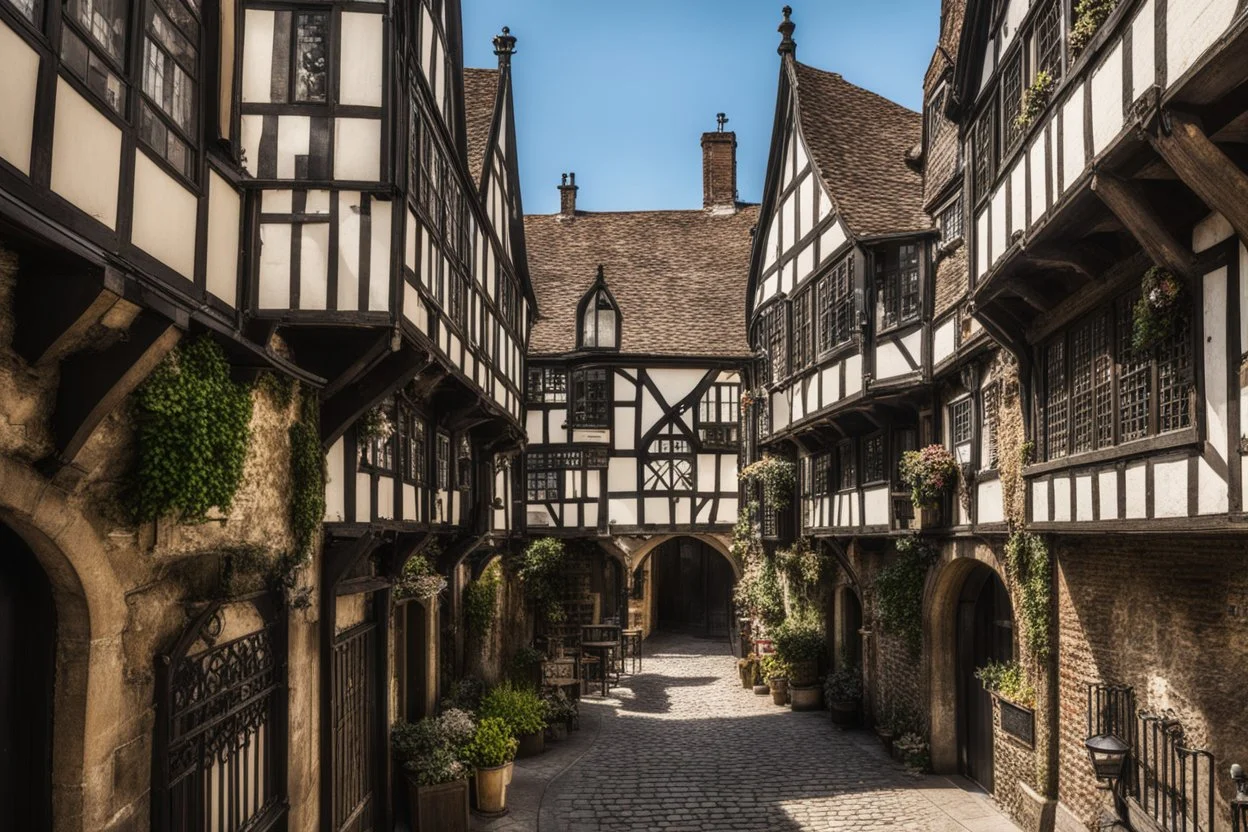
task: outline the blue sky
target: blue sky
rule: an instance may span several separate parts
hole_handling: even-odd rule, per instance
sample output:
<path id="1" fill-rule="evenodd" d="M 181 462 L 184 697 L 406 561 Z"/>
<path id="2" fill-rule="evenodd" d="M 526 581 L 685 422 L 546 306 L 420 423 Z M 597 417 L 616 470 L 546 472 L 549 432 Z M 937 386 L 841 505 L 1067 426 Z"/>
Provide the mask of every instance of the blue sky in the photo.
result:
<path id="1" fill-rule="evenodd" d="M 490 39 L 506 24 L 519 41 L 513 65 L 523 197 L 527 214 L 557 211 L 559 173 L 576 171 L 579 208 L 600 211 L 702 207 L 700 133 L 714 129 L 716 112 L 726 112 L 738 137 L 738 190 L 743 201 L 759 201 L 774 114 L 779 62 L 776 50 L 783 0 L 463 0 L 466 65 L 480 67 L 496 66 Z M 920 107 L 922 77 L 934 49 L 939 20 L 939 0 L 797 0 L 793 2 L 799 60 L 832 72 L 916 110 Z"/>

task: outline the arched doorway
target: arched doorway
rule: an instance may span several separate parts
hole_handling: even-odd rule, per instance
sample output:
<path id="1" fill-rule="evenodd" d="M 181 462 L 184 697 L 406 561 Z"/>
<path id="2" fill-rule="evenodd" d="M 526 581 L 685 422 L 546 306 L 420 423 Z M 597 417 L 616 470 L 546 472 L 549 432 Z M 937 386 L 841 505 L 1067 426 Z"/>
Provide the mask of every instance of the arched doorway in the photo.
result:
<path id="1" fill-rule="evenodd" d="M 717 550 L 703 541 L 690 537 L 676 537 L 661 544 L 648 555 L 650 582 L 648 589 L 653 629 L 716 637 L 729 635 L 734 575 L 730 562 Z M 642 574 L 647 565 L 643 563 L 637 571 Z"/>
<path id="2" fill-rule="evenodd" d="M 0 805 L 14 828 L 39 832 L 52 828 L 52 709 L 56 640 L 56 617 L 51 584 L 24 540 L 6 525 L 0 525 Z"/>
<path id="3" fill-rule="evenodd" d="M 1007 590 L 995 571 L 981 564 L 976 566 L 966 578 L 958 598 L 957 618 L 958 749 L 959 770 L 989 791 L 993 791 L 993 703 L 990 695 L 975 676 L 976 671 L 990 662 L 1007 662 L 1013 659 L 1013 614 Z"/>
<path id="4" fill-rule="evenodd" d="M 836 593 L 834 628 L 834 653 L 838 667 L 860 667 L 862 660 L 862 642 L 861 631 L 863 624 L 863 614 L 861 602 L 853 587 L 845 585 Z"/>

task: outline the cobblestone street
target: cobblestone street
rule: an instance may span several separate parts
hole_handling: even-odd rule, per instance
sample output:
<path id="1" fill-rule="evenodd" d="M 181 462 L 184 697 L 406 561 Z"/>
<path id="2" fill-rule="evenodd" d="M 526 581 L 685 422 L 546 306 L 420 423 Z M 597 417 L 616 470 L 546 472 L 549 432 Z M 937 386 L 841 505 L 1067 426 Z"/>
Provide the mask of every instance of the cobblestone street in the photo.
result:
<path id="1" fill-rule="evenodd" d="M 649 640 L 642 675 L 628 677 L 604 699 L 592 695 L 582 700 L 583 729 L 566 743 L 555 745 L 537 760 L 518 762 L 509 815 L 487 824 L 478 819 L 476 828 L 484 830 L 563 832 L 612 832 L 616 830 L 766 830 L 776 832 L 803 830 L 918 830 L 922 832 L 1006 832 L 1017 829 L 985 795 L 959 778 L 913 775 L 887 757 L 872 734 L 840 730 L 830 723 L 827 712 L 795 713 L 742 689 L 725 642 L 668 636 Z"/>

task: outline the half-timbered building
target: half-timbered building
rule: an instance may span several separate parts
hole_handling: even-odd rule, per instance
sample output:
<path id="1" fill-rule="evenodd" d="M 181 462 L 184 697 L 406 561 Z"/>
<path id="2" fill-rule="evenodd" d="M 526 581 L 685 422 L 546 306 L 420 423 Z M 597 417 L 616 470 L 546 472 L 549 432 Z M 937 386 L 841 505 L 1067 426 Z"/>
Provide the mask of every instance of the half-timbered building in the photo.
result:
<path id="1" fill-rule="evenodd" d="M 652 626 L 653 595 L 645 595 L 652 563 L 646 554 L 665 544 L 669 555 L 716 575 L 716 600 L 697 623 L 724 631 L 728 624 L 727 591 L 733 581 L 723 562 L 724 537 L 737 519 L 741 373 L 750 353 L 738 300 L 745 286 L 751 227 L 756 223 L 757 207 L 738 203 L 736 192 L 736 136 L 722 129 L 702 135 L 705 206 L 699 210 L 597 213 L 577 209 L 575 174 L 563 177 L 560 214 L 525 217 L 529 262 L 540 312 L 533 329 L 527 368 L 524 491 L 525 521 L 529 534 L 598 540 L 631 571 L 642 569 L 635 591 L 645 628 Z M 686 616 L 677 600 L 672 602 L 672 616 Z M 624 616 L 622 609 L 609 608 L 605 617 Z M 680 575 L 673 575 L 668 585 L 679 591 Z M 686 574 L 691 589 L 702 584 Z"/>
<path id="2" fill-rule="evenodd" d="M 1238 531 L 1243 507 L 1243 324 L 1247 176 L 1243 154 L 1248 30 L 1243 4 L 1222 0 L 1079 3 L 970 0 L 944 106 L 964 137 L 966 230 L 973 315 L 1018 362 L 1020 417 L 1026 427 L 1018 510 L 1031 530 L 1047 534 L 1055 570 L 1058 673 L 1046 695 L 1059 714 L 1049 759 L 1057 781 L 1037 790 L 1056 803 L 1058 825 L 1088 823 L 1097 811 L 1096 783 L 1084 759 L 1083 737 L 1113 732 L 1132 745 L 1126 805 L 1137 825 L 1159 791 L 1187 792 L 1179 811 L 1185 823 L 1225 823 L 1231 782 L 1205 770 L 1243 749 L 1248 739 L 1233 696 L 1213 691 L 1248 670 L 1245 650 L 1208 650 L 1243 625 L 1235 597 L 1244 593 L 1244 556 Z M 1187 748 L 1177 765 L 1163 770 L 1150 761 L 1147 735 L 1164 719 L 1170 743 Z M 1125 702 L 1126 718 L 1106 721 L 1110 708 L 1081 708 L 1080 702 Z"/>
<path id="3" fill-rule="evenodd" d="M 2 509 L 7 555 L 0 604 L 0 804 L 22 829 L 391 829 L 389 727 L 393 718 L 425 714 L 438 699 L 438 655 L 457 646 L 439 635 L 454 612 L 431 602 L 392 605 L 391 586 L 408 557 L 422 551 L 454 587 L 471 553 L 498 549 L 519 531 L 510 490 L 523 440 L 524 363 L 534 298 L 527 276 L 510 74 L 515 39 L 505 29 L 494 41 L 497 69 L 464 71 L 457 0 L 424 0 L 407 4 L 247 2 L 55 3 L 1 2 L 0 249 L 4 343 L 4 424 Z M 135 439 L 130 395 L 183 338 L 215 341 L 240 380 L 267 373 L 298 382 L 311 408 L 274 402 L 257 385 L 241 496 L 203 528 L 166 518 L 138 525 L 118 508 Z M 326 459 L 324 536 L 300 582 L 311 593 L 312 613 L 289 610 L 280 592 L 235 597 L 220 586 L 242 549 L 278 554 L 292 543 L 290 423 L 311 419 Z M 35 646 L 21 640 L 18 621 L 46 623 Z"/>

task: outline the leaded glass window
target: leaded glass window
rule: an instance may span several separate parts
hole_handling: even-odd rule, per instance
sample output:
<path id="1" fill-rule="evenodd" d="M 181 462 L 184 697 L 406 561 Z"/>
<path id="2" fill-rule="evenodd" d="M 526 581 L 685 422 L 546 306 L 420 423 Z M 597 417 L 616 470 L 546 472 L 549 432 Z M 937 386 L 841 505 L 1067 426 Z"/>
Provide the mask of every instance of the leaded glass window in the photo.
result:
<path id="1" fill-rule="evenodd" d="M 818 323 L 817 341 L 819 354 L 823 354 L 852 339 L 854 327 L 853 255 L 849 255 L 839 262 L 817 283 Z"/>
<path id="2" fill-rule="evenodd" d="M 294 101 L 307 103 L 326 103 L 328 95 L 329 13 L 324 11 L 300 12 L 295 15 L 294 69 Z"/>
<path id="3" fill-rule="evenodd" d="M 814 496 L 825 495 L 829 493 L 829 477 L 831 462 L 830 454 L 819 454 L 808 458 L 811 471 L 811 482 L 809 493 Z"/>
<path id="4" fill-rule="evenodd" d="M 436 487 L 440 490 L 446 490 L 450 489 L 451 449 L 450 435 L 440 432 L 436 436 Z"/>
<path id="5" fill-rule="evenodd" d="M 727 448 L 735 448 L 739 443 L 739 427 L 740 405 L 739 384 L 726 382 L 713 384 L 704 394 L 699 403 L 698 418 L 699 439 L 704 447 Z"/>
<path id="6" fill-rule="evenodd" d="M 968 397 L 950 405 L 949 409 L 950 419 L 950 435 L 951 441 L 954 446 L 962 445 L 971 442 L 973 433 L 972 422 L 972 400 Z"/>
<path id="7" fill-rule="evenodd" d="M 1168 339 L 1157 348 L 1158 433 L 1163 433 L 1190 427 L 1192 423 L 1192 411 L 1190 397 L 1192 374 L 1192 350 L 1190 320 L 1184 319 L 1173 338 Z"/>
<path id="8" fill-rule="evenodd" d="M 877 288 L 879 295 L 879 327 L 885 329 L 915 320 L 920 316 L 919 247 L 913 243 L 883 249 L 876 258 Z"/>
<path id="9" fill-rule="evenodd" d="M 563 368 L 554 367 L 529 366 L 527 375 L 528 381 L 527 389 L 528 401 L 532 403 L 562 403 L 567 401 L 567 373 Z"/>
<path id="10" fill-rule="evenodd" d="M 1018 50 L 1011 59 L 1007 61 L 1002 70 L 1001 87 L 1002 108 L 1001 112 L 1002 146 L 1005 150 L 1011 149 L 1023 133 L 1018 124 L 1018 117 L 1021 112 L 1021 105 L 1024 67 L 1022 51 Z"/>
<path id="11" fill-rule="evenodd" d="M 1064 339 L 1058 339 L 1047 349 L 1045 368 L 1045 379 L 1047 396 L 1046 409 L 1046 432 L 1045 443 L 1047 458 L 1054 459 L 1065 457 L 1068 451 L 1068 428 L 1069 424 L 1067 379 L 1066 370 L 1066 347 Z"/>
<path id="12" fill-rule="evenodd" d="M 619 312 L 614 302 L 605 288 L 599 288 L 591 294 L 584 306 L 581 322 L 581 346 L 586 348 L 613 349 L 618 348 L 617 333 Z"/>
<path id="13" fill-rule="evenodd" d="M 555 502 L 561 500 L 561 491 L 564 475 L 561 470 L 529 470 L 526 474 L 526 498 L 528 502 Z"/>
<path id="14" fill-rule="evenodd" d="M 643 488 L 647 491 L 660 491 L 664 490 L 687 491 L 693 489 L 693 457 L 689 441 L 683 438 L 668 436 L 660 436 L 652 440 L 646 452 L 645 471 L 643 477 Z"/>
<path id="15" fill-rule="evenodd" d="M 1062 78 L 1061 38 L 1061 12 L 1058 2 L 1053 2 L 1038 16 L 1034 32 L 1035 56 L 1037 72 L 1047 72 L 1055 84 Z"/>
<path id="16" fill-rule="evenodd" d="M 197 93 L 199 25 L 197 8 L 193 10 L 179 0 L 156 0 L 148 2 L 144 43 L 142 89 L 144 96 L 140 110 L 139 133 L 145 144 L 188 179 L 195 179 L 194 145 L 197 127 Z"/>
<path id="17" fill-rule="evenodd" d="M 404 415 L 402 429 L 404 476 L 409 480 L 422 485 L 427 479 L 427 450 L 425 422 L 420 415 L 412 411 L 407 411 Z"/>
<path id="18" fill-rule="evenodd" d="M 884 443 L 884 438 L 881 432 L 863 439 L 863 483 L 870 483 L 880 482 L 887 479 Z"/>
<path id="19" fill-rule="evenodd" d="M 795 296 L 793 303 L 793 350 L 794 370 L 799 371 L 812 363 L 813 357 L 811 310 L 812 290 L 808 289 Z"/>
<path id="20" fill-rule="evenodd" d="M 858 483 L 855 447 L 853 442 L 846 442 L 839 445 L 837 449 L 838 467 L 838 489 L 843 490 L 855 489 Z"/>
<path id="21" fill-rule="evenodd" d="M 1148 436 L 1150 402 L 1152 390 L 1151 363 L 1148 355 L 1136 352 L 1131 345 L 1133 321 L 1132 311 L 1135 297 L 1127 296 L 1118 301 L 1117 316 L 1119 373 L 1118 396 L 1119 442 L 1125 442 Z"/>
<path id="22" fill-rule="evenodd" d="M 960 194 L 942 210 L 937 219 L 937 225 L 940 232 L 940 243 L 948 243 L 962 237 L 964 232 L 963 227 L 963 198 Z"/>
<path id="23" fill-rule="evenodd" d="M 116 113 L 124 114 L 126 85 L 119 70 L 126 65 L 126 37 L 129 21 L 126 0 L 68 0 L 64 7 L 61 52 L 63 64 Z M 32 0 L 17 2 L 18 9 L 32 22 L 36 22 L 35 11 L 40 7 Z"/>
<path id="24" fill-rule="evenodd" d="M 996 109 L 990 105 L 979 117 L 973 128 L 973 140 L 974 164 L 973 171 L 975 195 L 977 199 L 986 195 L 991 187 L 996 171 L 995 143 L 994 139 L 995 129 L 994 121 Z"/>
<path id="25" fill-rule="evenodd" d="M 609 428 L 609 398 L 607 370 L 602 368 L 576 369 L 572 374 L 572 423 L 574 427 L 589 428 Z"/>
<path id="26" fill-rule="evenodd" d="M 788 375 L 787 330 L 783 304 L 777 303 L 771 306 L 763 313 L 761 321 L 761 342 L 768 355 L 769 363 L 769 381 L 773 383 L 780 381 Z"/>

